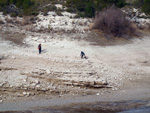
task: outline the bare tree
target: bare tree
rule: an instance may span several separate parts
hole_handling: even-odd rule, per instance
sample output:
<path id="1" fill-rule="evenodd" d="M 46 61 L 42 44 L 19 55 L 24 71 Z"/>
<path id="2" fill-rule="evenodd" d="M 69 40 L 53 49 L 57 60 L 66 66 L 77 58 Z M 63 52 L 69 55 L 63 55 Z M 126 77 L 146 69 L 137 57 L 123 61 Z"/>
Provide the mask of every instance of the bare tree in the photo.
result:
<path id="1" fill-rule="evenodd" d="M 126 18 L 123 12 L 119 9 L 114 6 L 112 6 L 108 8 L 97 14 L 95 19 L 93 28 L 96 29 L 98 29 L 102 31 L 106 34 L 111 35 L 115 37 L 126 37 L 131 35 L 135 33 L 136 29 L 133 27 L 131 22 L 127 19 Z"/>

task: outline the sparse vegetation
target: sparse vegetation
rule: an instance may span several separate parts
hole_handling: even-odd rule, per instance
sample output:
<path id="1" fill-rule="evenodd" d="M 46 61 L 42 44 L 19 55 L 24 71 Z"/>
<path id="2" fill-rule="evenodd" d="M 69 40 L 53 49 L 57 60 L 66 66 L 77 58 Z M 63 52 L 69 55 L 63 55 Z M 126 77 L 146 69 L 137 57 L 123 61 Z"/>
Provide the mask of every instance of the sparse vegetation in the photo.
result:
<path id="1" fill-rule="evenodd" d="M 29 15 L 32 11 L 34 6 L 34 2 L 30 0 L 0 0 L 0 7 L 3 7 L 1 8 L 0 9 L 0 11 L 3 11 L 7 13 L 13 13 L 10 15 L 14 16 L 18 15 L 18 14 L 23 12 L 25 15 Z M 11 5 L 12 4 L 14 5 Z"/>
<path id="2" fill-rule="evenodd" d="M 147 13 L 150 14 L 150 0 L 144 0 L 144 3 L 142 7 L 142 10 Z"/>
<path id="3" fill-rule="evenodd" d="M 67 0 L 66 5 L 66 6 L 70 8 L 70 7 L 72 8 L 76 8 L 78 12 L 82 12 L 85 13 L 85 17 L 91 17 L 95 16 L 95 12 L 98 11 L 99 11 L 108 6 L 113 4 L 118 7 L 120 8 L 125 6 L 125 0 Z"/>
<path id="4" fill-rule="evenodd" d="M 131 22 L 125 18 L 125 16 L 123 12 L 119 9 L 114 6 L 110 6 L 112 7 L 106 9 L 101 12 L 98 13 L 95 19 L 95 22 L 93 27 L 94 29 L 98 29 L 111 36 L 118 37 L 124 37 L 124 38 L 128 37 L 133 34 L 135 33 L 135 28 L 133 27 Z"/>
<path id="5" fill-rule="evenodd" d="M 142 11 L 148 14 L 150 14 L 150 0 L 137 0 L 134 2 L 134 6 L 142 9 Z"/>

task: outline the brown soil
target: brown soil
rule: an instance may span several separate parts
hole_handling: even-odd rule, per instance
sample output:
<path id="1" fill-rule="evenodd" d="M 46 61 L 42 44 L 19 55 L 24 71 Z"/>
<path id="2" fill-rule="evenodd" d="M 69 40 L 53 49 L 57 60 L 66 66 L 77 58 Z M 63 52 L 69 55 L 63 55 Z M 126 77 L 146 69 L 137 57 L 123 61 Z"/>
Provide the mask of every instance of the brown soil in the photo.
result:
<path id="1" fill-rule="evenodd" d="M 26 37 L 26 34 L 24 33 L 15 32 L 9 31 L 1 31 L 0 34 L 3 40 L 7 40 L 12 42 L 18 45 L 24 45 L 24 43 L 23 42 Z"/>

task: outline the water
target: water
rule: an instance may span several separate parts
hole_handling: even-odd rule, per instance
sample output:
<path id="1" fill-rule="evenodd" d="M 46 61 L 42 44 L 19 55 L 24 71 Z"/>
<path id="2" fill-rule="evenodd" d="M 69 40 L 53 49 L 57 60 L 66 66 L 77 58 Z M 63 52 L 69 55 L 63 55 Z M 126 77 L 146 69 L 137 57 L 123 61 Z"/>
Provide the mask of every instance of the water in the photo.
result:
<path id="1" fill-rule="evenodd" d="M 118 113 L 150 113 L 150 107 L 146 107 L 144 108 L 133 109 L 129 110 L 120 112 Z"/>
<path id="2" fill-rule="evenodd" d="M 86 102 L 83 98 L 76 99 L 78 98 L 66 99 L 58 99 L 44 100 L 46 99 L 38 100 L 39 99 L 33 100 L 22 101 L 12 102 L 0 104 L 0 113 L 3 111 L 5 111 L 5 113 L 9 113 L 13 111 L 15 111 L 15 113 L 55 113 L 150 113 L 150 101 L 149 99 L 145 100 L 141 100 L 123 101 L 116 101 L 118 102 L 112 101 L 107 101 L 97 100 L 98 102 L 92 99 L 92 101 L 89 101 L 90 99 L 86 97 Z M 16 112 L 17 111 L 19 112 Z"/>
<path id="3" fill-rule="evenodd" d="M 130 101 L 114 102 L 100 102 L 92 104 L 78 104 L 70 106 L 59 107 L 53 108 L 47 108 L 39 109 L 38 111 L 38 109 L 33 112 L 40 113 L 42 112 L 47 113 L 150 113 L 150 101 L 148 100 L 132 100 L 134 101 Z"/>

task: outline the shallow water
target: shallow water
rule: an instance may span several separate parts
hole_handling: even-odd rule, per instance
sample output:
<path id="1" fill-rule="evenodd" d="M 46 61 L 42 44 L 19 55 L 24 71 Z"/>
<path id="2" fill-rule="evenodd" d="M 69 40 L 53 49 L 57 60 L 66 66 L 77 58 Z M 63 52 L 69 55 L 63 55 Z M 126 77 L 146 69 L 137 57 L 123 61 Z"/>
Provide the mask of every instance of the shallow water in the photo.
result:
<path id="1" fill-rule="evenodd" d="M 70 106 L 65 106 L 61 107 L 57 106 L 58 107 L 45 108 L 37 109 L 32 111 L 32 112 L 41 113 L 41 112 L 48 113 L 150 113 L 150 101 L 146 100 L 133 100 L 135 101 L 130 101 L 114 102 L 100 102 L 92 104 L 78 104 Z"/>
<path id="2" fill-rule="evenodd" d="M 105 100 L 105 98 L 101 98 L 98 96 L 87 96 L 83 97 L 73 98 L 64 98 L 46 99 L 38 99 L 19 101 L 19 100 L 15 102 L 5 102 L 1 104 L 0 105 L 0 113 L 13 113 L 14 110 L 14 113 L 56 113 L 150 113 L 150 99 L 142 100 L 135 100 L 127 101 L 129 100 L 122 101 L 120 100 L 116 101 L 116 98 L 112 98 L 112 97 L 108 99 L 108 96 Z"/>
<path id="3" fill-rule="evenodd" d="M 11 111 L 13 113 L 43 113 L 150 113 L 150 100 L 132 100 L 134 101 L 129 101 L 113 102 L 100 102 L 88 104 L 85 103 L 64 106 L 43 107 L 33 108 L 32 110 L 18 111 L 15 112 Z M 1 113 L 7 113 L 11 112 L 6 111 L 4 112 L 0 112 Z"/>
<path id="4" fill-rule="evenodd" d="M 132 101 L 116 102 L 103 102 L 92 104 L 85 104 L 77 105 L 62 107 L 58 108 L 60 107 L 54 108 L 45 108 L 38 110 L 33 111 L 39 113 L 41 112 L 50 113 L 48 112 L 53 113 L 150 113 L 150 108 L 149 103 L 150 105 L 150 101 L 144 100 L 138 100 L 134 101 L 136 100 Z"/>
<path id="5" fill-rule="evenodd" d="M 130 110 L 119 112 L 120 113 L 150 113 L 150 107 L 145 107 L 143 108 L 132 109 Z"/>

